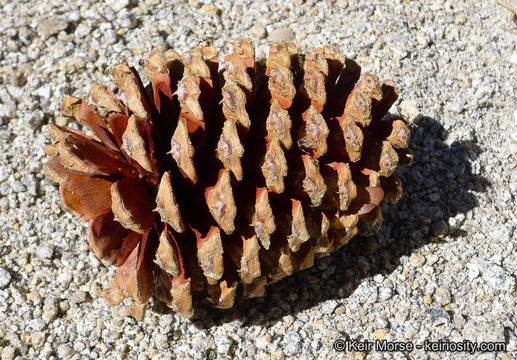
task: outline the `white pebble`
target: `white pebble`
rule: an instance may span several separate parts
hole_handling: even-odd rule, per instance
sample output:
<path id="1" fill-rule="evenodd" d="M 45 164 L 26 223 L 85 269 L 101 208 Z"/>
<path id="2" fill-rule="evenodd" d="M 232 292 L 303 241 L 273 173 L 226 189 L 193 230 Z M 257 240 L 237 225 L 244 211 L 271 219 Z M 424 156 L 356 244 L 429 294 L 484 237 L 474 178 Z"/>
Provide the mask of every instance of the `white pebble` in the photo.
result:
<path id="1" fill-rule="evenodd" d="M 0 288 L 5 288 L 10 283 L 11 279 L 12 278 L 10 273 L 5 268 L 1 267 L 0 268 Z"/>
<path id="2" fill-rule="evenodd" d="M 270 33 L 268 40 L 273 41 L 291 41 L 295 39 L 295 35 L 294 34 L 290 29 L 286 28 L 278 28 Z"/>

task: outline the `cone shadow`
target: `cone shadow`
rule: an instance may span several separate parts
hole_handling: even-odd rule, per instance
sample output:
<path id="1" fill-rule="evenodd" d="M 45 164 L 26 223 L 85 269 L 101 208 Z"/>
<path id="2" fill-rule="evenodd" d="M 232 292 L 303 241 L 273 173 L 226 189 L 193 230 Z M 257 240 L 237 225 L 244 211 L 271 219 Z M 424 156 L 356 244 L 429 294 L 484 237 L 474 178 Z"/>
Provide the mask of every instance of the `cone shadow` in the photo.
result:
<path id="1" fill-rule="evenodd" d="M 476 207 L 478 203 L 476 193 L 484 192 L 489 184 L 488 180 L 474 173 L 470 162 L 480 154 L 481 150 L 474 140 L 454 142 L 450 146 L 446 142 L 446 132 L 439 122 L 429 117 L 423 117 L 411 127 L 411 149 L 414 155 L 414 164 L 408 168 L 398 168 L 396 174 L 403 182 L 404 194 L 397 204 L 390 204 L 384 199 L 383 208 L 384 221 L 378 232 L 373 236 L 367 238 L 358 236 L 352 239 L 350 243 L 328 257 L 317 260 L 314 267 L 298 272 L 268 287 L 265 297 L 251 299 L 237 298 L 234 307 L 228 310 L 211 309 L 207 304 L 200 303 L 198 316 L 191 321 L 199 328 L 208 328 L 239 319 L 243 325 L 258 324 L 269 327 L 287 315 L 292 315 L 311 308 L 329 299 L 341 299 L 349 297 L 364 279 L 379 274 L 388 275 L 396 269 L 402 256 L 408 256 L 426 244 L 439 241 L 432 233 L 432 224 L 438 221 L 445 222 L 459 214 L 464 214 Z M 451 241 L 464 235 L 460 229 L 450 228 L 447 236 Z M 169 312 L 158 305 L 155 310 Z"/>

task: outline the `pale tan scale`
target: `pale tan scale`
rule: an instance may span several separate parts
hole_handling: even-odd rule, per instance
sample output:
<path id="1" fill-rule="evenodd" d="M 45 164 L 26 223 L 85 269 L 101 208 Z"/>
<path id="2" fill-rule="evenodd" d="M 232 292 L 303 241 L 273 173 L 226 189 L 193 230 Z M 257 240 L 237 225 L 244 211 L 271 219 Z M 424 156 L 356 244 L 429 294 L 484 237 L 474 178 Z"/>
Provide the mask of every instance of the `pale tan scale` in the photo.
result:
<path id="1" fill-rule="evenodd" d="M 178 259 L 178 255 L 175 248 L 172 244 L 170 239 L 171 235 L 165 227 L 159 238 L 159 245 L 155 257 L 154 261 L 160 268 L 164 270 L 169 274 L 174 277 L 178 277 L 180 274 L 180 265 Z"/>
<path id="2" fill-rule="evenodd" d="M 161 218 L 164 223 L 168 223 L 176 232 L 181 233 L 185 231 L 185 227 L 182 220 L 181 211 L 176 199 L 171 179 L 171 172 L 167 172 L 162 175 L 158 189 L 158 192 L 156 198 L 156 208 L 153 210 L 159 213 Z"/>
<path id="3" fill-rule="evenodd" d="M 141 166 L 146 170 L 150 172 L 154 170 L 154 165 L 152 162 L 152 157 L 147 148 L 147 144 L 143 138 L 138 126 L 139 121 L 142 121 L 135 115 L 133 115 L 129 118 L 127 127 L 122 137 L 123 143 L 121 148 Z"/>
<path id="4" fill-rule="evenodd" d="M 148 115 L 145 102 L 142 91 L 139 86 L 138 80 L 127 64 L 123 63 L 107 69 L 111 76 L 112 74 L 115 84 L 123 91 L 123 99 L 130 111 L 140 118 L 146 118 Z"/>
<path id="5" fill-rule="evenodd" d="M 292 122 L 289 115 L 288 111 L 282 108 L 278 100 L 274 99 L 272 102 L 270 109 L 270 112 L 266 121 L 267 136 L 270 141 L 275 138 L 279 140 L 282 145 L 285 149 L 290 149 L 292 146 L 292 139 L 291 134 Z"/>
<path id="6" fill-rule="evenodd" d="M 244 148 L 240 140 L 235 122 L 233 118 L 228 118 L 224 124 L 222 133 L 217 144 L 216 153 L 217 158 L 221 161 L 223 165 L 233 173 L 237 180 L 242 180 L 242 172 L 241 159 L 244 153 Z"/>
<path id="7" fill-rule="evenodd" d="M 262 173 L 266 182 L 267 187 L 270 192 L 283 193 L 284 191 L 284 177 L 287 176 L 287 162 L 283 151 L 278 140 L 274 139 L 268 144 L 268 148 L 261 167 Z"/>
<path id="8" fill-rule="evenodd" d="M 243 238 L 243 251 L 240 264 L 239 274 L 243 282 L 248 284 L 261 275 L 261 267 L 259 254 L 260 246 L 256 235 L 249 238 Z"/>
<path id="9" fill-rule="evenodd" d="M 194 183 L 197 181 L 197 173 L 195 167 L 193 158 L 194 156 L 194 148 L 190 140 L 186 119 L 180 118 L 176 129 L 171 140 L 171 149 L 169 152 L 176 162 L 181 171 Z"/>
<path id="10" fill-rule="evenodd" d="M 250 126 L 250 120 L 248 114 L 246 110 L 246 96 L 238 84 L 235 81 L 231 80 L 226 82 L 222 89 L 223 105 L 223 112 L 227 119 L 232 118 L 243 126 L 248 130 Z"/>
<path id="11" fill-rule="evenodd" d="M 218 230 L 209 232 L 205 239 L 201 239 L 201 246 L 198 247 L 197 258 L 200 265 L 205 275 L 211 283 L 214 283 L 222 277 L 224 269 L 223 250 L 220 233 Z"/>
<path id="12" fill-rule="evenodd" d="M 275 221 L 275 217 L 272 210 L 271 206 L 269 202 L 269 197 L 267 189 L 263 188 L 257 190 L 256 197 L 255 207 L 255 211 L 253 215 L 251 224 L 253 227 L 257 236 L 260 241 L 263 248 L 269 249 L 270 245 L 270 235 L 274 233 L 276 229 Z"/>
<path id="13" fill-rule="evenodd" d="M 174 95 L 176 95 L 178 98 L 182 112 L 187 114 L 191 114 L 196 120 L 200 121 L 204 121 L 204 116 L 203 111 L 199 102 L 199 96 L 201 95 L 201 91 L 195 77 L 189 72 L 185 71 L 183 77 L 180 81 L 177 89 Z"/>
<path id="14" fill-rule="evenodd" d="M 208 188 L 205 192 L 205 198 L 211 215 L 225 233 L 229 235 L 232 234 L 235 229 L 234 219 L 237 213 L 237 210 L 232 189 L 230 174 L 229 170 L 222 170 L 219 175 L 217 182 L 213 187 Z"/>

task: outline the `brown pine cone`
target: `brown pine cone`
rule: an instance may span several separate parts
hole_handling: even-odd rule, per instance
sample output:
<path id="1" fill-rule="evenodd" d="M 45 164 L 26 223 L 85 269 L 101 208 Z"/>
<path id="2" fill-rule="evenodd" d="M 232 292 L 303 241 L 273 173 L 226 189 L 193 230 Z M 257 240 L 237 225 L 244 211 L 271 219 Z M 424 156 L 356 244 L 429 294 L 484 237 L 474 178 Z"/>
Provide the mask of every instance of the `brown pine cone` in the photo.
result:
<path id="1" fill-rule="evenodd" d="M 180 55 L 173 51 L 153 51 L 143 63 L 151 84 L 145 88 L 136 70 L 124 63 L 109 69 L 118 88 L 117 95 L 105 85 L 94 84 L 85 100 L 69 96 L 63 99 L 63 114 L 76 119 L 91 130 L 91 135 L 66 127 L 49 124 L 48 129 L 54 143 L 44 148 L 50 157 L 44 168 L 60 186 L 62 206 L 89 223 L 89 246 L 97 256 L 118 267 L 112 286 L 103 293 L 112 306 L 129 296 L 134 300 L 132 315 L 141 319 L 152 293 L 181 315 L 189 317 L 194 313 L 193 292 L 207 292 L 215 308 L 232 307 L 240 283 L 246 297 L 263 296 L 266 285 L 313 265 L 314 259 L 326 256 L 348 242 L 361 228 L 370 229 L 378 225 L 382 217 L 379 203 L 384 197 L 395 203 L 402 194 L 401 181 L 392 175 L 397 165 L 408 166 L 413 158 L 408 148 L 409 131 L 404 120 L 384 115 L 398 97 L 398 90 L 390 80 L 380 83 L 377 76 L 367 73 L 360 76 L 360 67 L 331 46 L 309 50 L 301 56 L 293 44 L 282 42 L 271 45 L 266 62 L 255 62 L 254 48 L 248 38 L 233 43 L 233 52 L 224 57 L 224 69 L 219 71 L 218 52 L 209 43 Z"/>

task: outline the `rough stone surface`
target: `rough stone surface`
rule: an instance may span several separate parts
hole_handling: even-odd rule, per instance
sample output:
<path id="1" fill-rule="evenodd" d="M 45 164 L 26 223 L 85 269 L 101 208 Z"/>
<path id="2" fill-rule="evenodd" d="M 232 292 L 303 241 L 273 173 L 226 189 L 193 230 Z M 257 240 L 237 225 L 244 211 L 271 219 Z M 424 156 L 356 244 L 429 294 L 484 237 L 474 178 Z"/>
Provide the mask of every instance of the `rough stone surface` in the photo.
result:
<path id="1" fill-rule="evenodd" d="M 10 359 L 316 359 L 517 359 L 517 317 L 516 313 L 517 237 L 517 37 L 503 27 L 517 31 L 506 9 L 484 0 L 384 1 L 350 0 L 324 1 L 198 1 L 161 2 L 156 0 L 62 1 L 0 0 L 0 243 L 0 359 Z M 215 45 L 226 53 L 230 42 L 248 33 L 256 41 L 258 58 L 267 55 L 267 37 L 280 33 L 282 39 L 291 38 L 302 48 L 328 44 L 340 46 L 344 54 L 383 79 L 393 79 L 403 92 L 392 110 L 409 117 L 415 162 L 411 168 L 397 170 L 404 185 L 404 197 L 394 206 L 383 206 L 384 222 L 373 240 L 355 239 L 352 252 L 345 248 L 328 258 L 317 261 L 315 266 L 269 287 L 264 298 L 238 301 L 233 309 L 226 311 L 208 309 L 195 320 L 181 319 L 154 302 L 141 323 L 131 318 L 124 304 L 110 308 L 101 295 L 115 271 L 96 260 L 89 252 L 86 225 L 60 209 L 58 189 L 42 172 L 43 145 L 50 141 L 45 127 L 51 120 L 64 125 L 68 120 L 59 115 L 62 95 L 86 96 L 92 82 L 111 83 L 105 69 L 124 58 L 141 70 L 139 60 L 154 47 L 171 47 L 180 52 L 196 46 L 202 39 L 213 38 Z M 503 341 L 507 347 L 507 353 L 435 353 L 416 349 L 410 353 L 351 352 L 337 353 L 332 346 L 336 338 L 401 341 Z"/>

